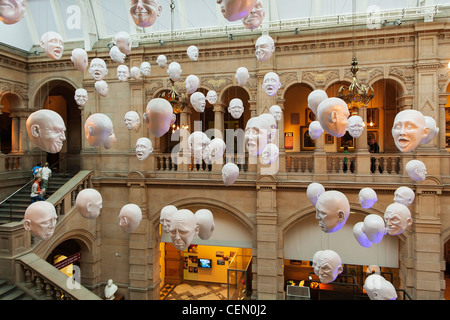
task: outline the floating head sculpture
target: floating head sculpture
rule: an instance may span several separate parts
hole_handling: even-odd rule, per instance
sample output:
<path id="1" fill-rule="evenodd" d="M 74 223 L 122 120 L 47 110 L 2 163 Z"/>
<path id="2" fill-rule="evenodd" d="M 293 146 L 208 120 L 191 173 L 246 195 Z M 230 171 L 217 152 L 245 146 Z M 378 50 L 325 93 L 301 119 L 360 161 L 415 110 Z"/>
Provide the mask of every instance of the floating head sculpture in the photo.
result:
<path id="1" fill-rule="evenodd" d="M 173 205 L 168 205 L 164 207 L 163 207 L 160 213 L 160 221 L 161 227 L 163 231 L 169 233 L 170 229 L 170 226 L 171 218 L 174 212 L 178 211 L 177 207 L 176 207 Z"/>
<path id="2" fill-rule="evenodd" d="M 326 191 L 320 195 L 316 203 L 316 219 L 318 220 L 320 228 L 326 233 L 332 233 L 337 231 L 341 229 L 345 224 L 349 216 L 350 212 L 350 207 L 349 202 L 347 198 L 342 192 L 332 190 L 330 191 Z"/>
<path id="3" fill-rule="evenodd" d="M 45 33 L 44 33 L 41 38 L 40 43 L 41 48 L 43 48 L 45 53 L 46 53 L 47 57 L 53 60 L 58 60 L 62 57 L 64 49 L 64 42 L 61 35 L 58 33 L 53 31 L 49 31 Z"/>
<path id="4" fill-rule="evenodd" d="M 214 217 L 211 211 L 207 209 L 201 209 L 195 212 L 195 214 L 196 222 L 199 227 L 198 237 L 203 240 L 206 240 L 210 239 L 215 228 Z"/>
<path id="5" fill-rule="evenodd" d="M 91 219 L 96 219 L 99 215 L 101 211 L 102 207 L 102 197 L 100 193 L 95 189 L 89 188 L 81 190 L 78 194 L 76 198 L 76 206 L 79 212 L 84 218 Z"/>
<path id="6" fill-rule="evenodd" d="M 85 132 L 85 136 L 90 146 L 102 146 L 106 149 L 110 149 L 116 140 L 116 138 L 114 133 L 113 124 L 110 118 L 104 114 L 100 113 L 95 113 L 88 117 L 85 123 L 84 128 Z"/>
<path id="7" fill-rule="evenodd" d="M 320 103 L 317 109 L 317 113 L 318 119 L 324 131 L 335 137 L 341 137 L 345 135 L 347 129 L 348 119 L 349 115 L 350 115 L 347 104 L 340 98 L 332 97 L 324 100 Z"/>
<path id="8" fill-rule="evenodd" d="M 197 224 L 195 216 L 193 212 L 187 209 L 181 209 L 173 213 L 171 219 L 169 232 L 172 240 L 172 244 L 174 245 L 177 250 L 181 251 L 187 249 L 191 243 L 193 239 L 199 232 L 199 225 Z"/>
<path id="9" fill-rule="evenodd" d="M 76 48 L 72 50 L 71 60 L 73 63 L 76 69 L 80 71 L 84 71 L 87 67 L 88 63 L 88 57 L 87 53 L 84 49 L 80 48 Z"/>
<path id="10" fill-rule="evenodd" d="M 51 238 L 54 232 L 56 224 L 57 216 L 55 207 L 49 202 L 45 201 L 38 201 L 29 205 L 25 211 L 23 223 L 24 229 L 30 232 L 35 237 L 42 240 L 47 240 Z"/>
<path id="11" fill-rule="evenodd" d="M 388 206 L 385 211 L 384 216 L 385 223 L 388 235 L 397 235 L 403 233 L 413 222 L 410 211 L 405 205 L 398 203 L 393 203 Z"/>
<path id="12" fill-rule="evenodd" d="M 394 119 L 392 130 L 392 135 L 394 139 L 394 143 L 401 152 L 409 152 L 415 150 L 419 145 L 424 138 L 428 138 L 427 137 L 430 128 L 426 127 L 426 122 L 425 118 L 421 112 L 416 110 L 408 109 L 410 110 L 404 110 L 399 112 Z"/>
<path id="13" fill-rule="evenodd" d="M 159 0 L 131 0 L 131 5 L 129 10 L 132 18 L 135 24 L 140 27 L 145 28 L 152 26 L 160 15 L 162 11 L 162 7 Z"/>
<path id="14" fill-rule="evenodd" d="M 35 145 L 42 150 L 54 154 L 60 152 L 63 146 L 63 143 L 66 139 L 65 133 L 66 127 L 62 118 L 57 112 L 46 109 L 42 109 L 32 113 L 27 119 L 26 126 L 28 136 Z"/>
<path id="15" fill-rule="evenodd" d="M 261 35 L 257 40 L 255 44 L 255 50 L 256 48 L 255 54 L 259 62 L 264 62 L 268 60 L 272 55 L 275 50 L 275 45 L 273 39 L 268 35 Z"/>
<path id="16" fill-rule="evenodd" d="M 150 132 L 158 138 L 164 135 L 169 130 L 172 123 L 173 116 L 173 110 L 170 102 L 164 99 L 160 98 L 153 98 L 147 105 L 145 113 L 143 115 L 144 120 Z"/>
<path id="17" fill-rule="evenodd" d="M 145 137 L 142 137 L 137 140 L 136 145 L 136 155 L 137 159 L 141 161 L 147 159 L 149 155 L 153 152 L 153 149 L 151 140 Z"/>
<path id="18" fill-rule="evenodd" d="M 142 212 L 139 206 L 135 204 L 130 203 L 123 206 L 119 214 L 119 225 L 122 230 L 126 233 L 130 233 L 134 231 L 139 225 L 142 219 Z"/>

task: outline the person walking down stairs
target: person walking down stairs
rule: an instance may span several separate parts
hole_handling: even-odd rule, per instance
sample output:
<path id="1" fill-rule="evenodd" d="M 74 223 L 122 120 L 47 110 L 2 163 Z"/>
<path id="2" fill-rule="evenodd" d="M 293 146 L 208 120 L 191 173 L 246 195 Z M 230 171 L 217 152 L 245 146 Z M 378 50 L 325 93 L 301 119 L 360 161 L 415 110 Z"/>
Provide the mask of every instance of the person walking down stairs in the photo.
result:
<path id="1" fill-rule="evenodd" d="M 46 190 L 41 191 L 40 184 L 42 178 L 41 177 L 37 177 L 34 179 L 34 183 L 32 184 L 30 198 L 31 198 L 31 202 L 33 203 L 37 201 L 45 201 L 46 199 L 41 196 L 41 193 Z"/>

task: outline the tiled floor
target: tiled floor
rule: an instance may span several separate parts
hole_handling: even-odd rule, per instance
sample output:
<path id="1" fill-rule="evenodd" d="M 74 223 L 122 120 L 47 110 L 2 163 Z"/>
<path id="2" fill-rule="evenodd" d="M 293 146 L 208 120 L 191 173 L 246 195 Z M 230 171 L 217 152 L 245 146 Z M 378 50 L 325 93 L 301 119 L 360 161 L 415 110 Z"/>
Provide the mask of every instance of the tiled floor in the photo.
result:
<path id="1" fill-rule="evenodd" d="M 161 292 L 161 299 L 168 300 L 227 300 L 227 290 L 226 285 L 218 284 L 207 284 L 203 285 L 195 284 L 182 283 L 171 288 L 166 285 Z"/>

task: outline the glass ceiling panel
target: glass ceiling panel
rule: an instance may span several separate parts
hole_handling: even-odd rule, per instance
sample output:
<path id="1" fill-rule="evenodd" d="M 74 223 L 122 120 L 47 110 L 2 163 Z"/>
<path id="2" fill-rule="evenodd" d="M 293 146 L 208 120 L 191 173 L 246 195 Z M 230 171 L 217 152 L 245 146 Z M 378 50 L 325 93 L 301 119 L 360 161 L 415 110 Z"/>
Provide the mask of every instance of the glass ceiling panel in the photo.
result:
<path id="1" fill-rule="evenodd" d="M 55 19 L 51 5 L 50 0 L 31 0 L 26 2 L 32 14 L 32 18 L 34 23 L 34 27 L 36 31 L 39 38 L 47 31 L 52 31 L 59 32 Z"/>

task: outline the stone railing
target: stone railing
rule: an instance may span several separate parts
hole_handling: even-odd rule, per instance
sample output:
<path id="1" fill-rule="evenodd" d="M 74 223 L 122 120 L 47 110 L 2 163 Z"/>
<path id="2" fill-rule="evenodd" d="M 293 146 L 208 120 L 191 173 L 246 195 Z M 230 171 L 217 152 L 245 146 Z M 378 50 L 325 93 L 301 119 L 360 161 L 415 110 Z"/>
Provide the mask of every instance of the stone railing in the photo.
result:
<path id="1" fill-rule="evenodd" d="M 20 287 L 36 299 L 41 300 L 100 300 L 102 299 L 64 274 L 56 268 L 35 254 L 28 253 L 15 260 L 19 267 L 19 287 Z"/>
<path id="2" fill-rule="evenodd" d="M 371 154 L 371 173 L 378 175 L 389 175 L 402 174 L 402 156 L 398 154 L 376 153 L 378 154 Z"/>
<path id="3" fill-rule="evenodd" d="M 51 196 L 46 200 L 54 205 L 58 216 L 63 215 L 71 210 L 75 205 L 76 197 L 81 190 L 92 187 L 92 179 L 94 172 L 85 170 L 78 173 L 65 184 Z"/>
<path id="4" fill-rule="evenodd" d="M 327 155 L 327 173 L 336 174 L 336 173 L 343 174 L 356 174 L 356 165 L 357 157 L 353 154 L 334 153 Z"/>
<path id="5" fill-rule="evenodd" d="M 154 154 L 155 164 L 155 171 L 162 172 L 169 172 L 184 171 L 184 170 L 196 172 L 211 172 L 213 169 L 213 165 L 209 164 L 204 161 L 197 163 L 194 161 L 194 157 L 191 157 L 190 164 L 182 165 L 177 165 L 175 161 L 172 159 L 171 154 Z M 231 156 L 228 155 L 223 157 L 223 164 L 230 162 L 236 163 L 240 170 L 241 171 L 247 172 L 249 168 L 249 160 L 248 155 L 239 156 L 235 154 Z"/>
<path id="6" fill-rule="evenodd" d="M 314 153 L 286 153 L 285 158 L 286 156 L 286 172 L 304 173 L 310 174 L 314 172 Z"/>
<path id="7" fill-rule="evenodd" d="M 5 155 L 4 158 L 4 170 L 7 171 L 17 170 L 21 170 L 21 156 Z"/>

